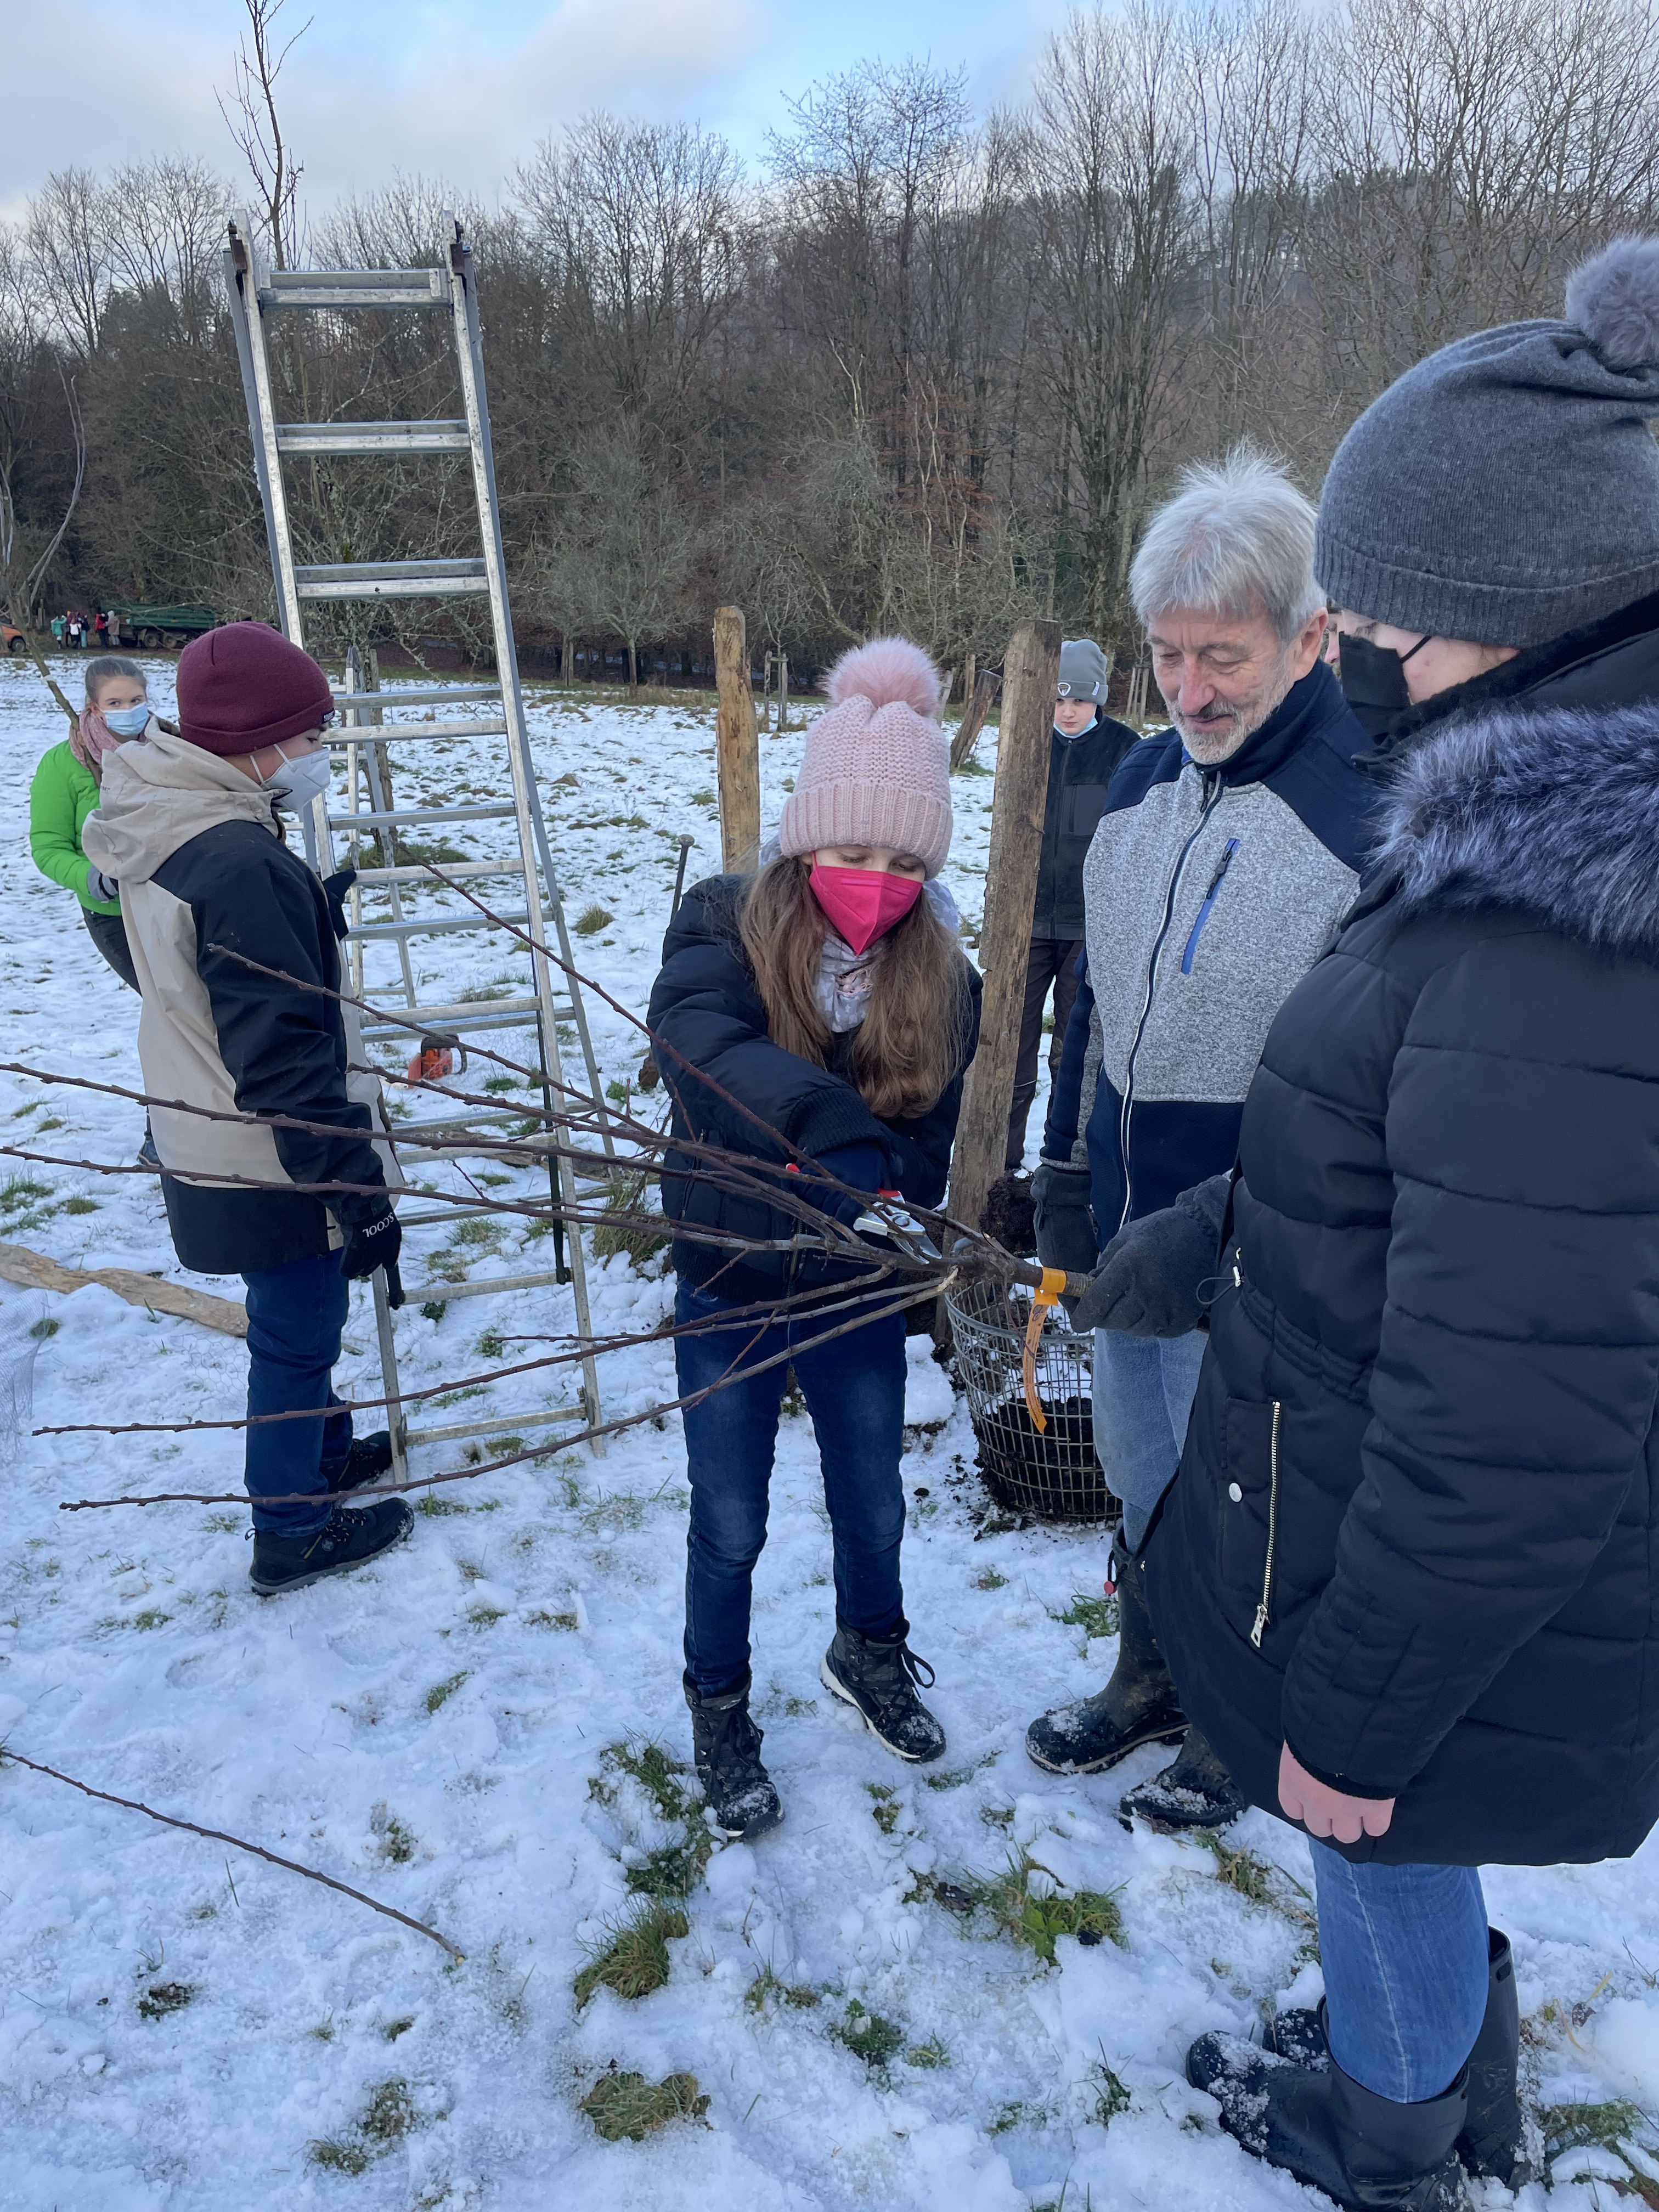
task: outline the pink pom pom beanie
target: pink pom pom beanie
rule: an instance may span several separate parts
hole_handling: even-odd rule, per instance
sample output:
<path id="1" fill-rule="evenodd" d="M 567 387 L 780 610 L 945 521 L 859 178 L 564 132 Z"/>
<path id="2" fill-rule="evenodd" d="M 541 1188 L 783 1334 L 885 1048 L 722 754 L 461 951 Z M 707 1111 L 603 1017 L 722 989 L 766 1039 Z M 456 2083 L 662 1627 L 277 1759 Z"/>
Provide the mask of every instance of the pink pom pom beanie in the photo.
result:
<path id="1" fill-rule="evenodd" d="M 806 856 L 825 847 L 877 846 L 915 854 L 924 861 L 928 878 L 938 875 L 948 854 L 952 829 L 947 742 L 938 719 L 942 700 L 941 678 L 925 651 L 902 638 L 882 638 L 848 651 L 832 666 L 825 684 L 832 706 L 811 725 L 794 791 L 785 803 L 780 829 L 780 850 L 786 856 Z"/>

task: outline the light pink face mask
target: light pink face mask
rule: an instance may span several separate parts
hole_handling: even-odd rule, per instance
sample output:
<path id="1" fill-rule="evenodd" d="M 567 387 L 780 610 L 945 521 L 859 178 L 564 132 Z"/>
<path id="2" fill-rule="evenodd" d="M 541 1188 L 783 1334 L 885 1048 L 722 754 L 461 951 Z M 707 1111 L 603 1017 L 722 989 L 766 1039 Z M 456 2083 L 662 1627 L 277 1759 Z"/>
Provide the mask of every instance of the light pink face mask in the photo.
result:
<path id="1" fill-rule="evenodd" d="M 923 888 L 920 880 L 881 871 L 826 866 L 814 861 L 808 878 L 811 890 L 830 922 L 854 953 L 861 954 L 875 939 L 893 927 L 912 908 Z"/>

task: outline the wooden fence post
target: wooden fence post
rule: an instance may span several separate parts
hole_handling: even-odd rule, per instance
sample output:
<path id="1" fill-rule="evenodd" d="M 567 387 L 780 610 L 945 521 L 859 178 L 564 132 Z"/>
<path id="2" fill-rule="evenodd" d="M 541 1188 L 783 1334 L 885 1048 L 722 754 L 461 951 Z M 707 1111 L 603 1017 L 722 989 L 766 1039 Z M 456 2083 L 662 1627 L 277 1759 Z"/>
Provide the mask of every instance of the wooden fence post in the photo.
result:
<path id="1" fill-rule="evenodd" d="M 956 1219 L 975 1227 L 991 1185 L 1003 1170 L 1044 817 L 1061 635 L 1058 623 L 1030 618 L 1015 628 L 1005 660 L 1002 709 L 980 953 L 983 985 L 980 1043 L 967 1078 L 953 1159 L 948 1206 Z"/>
<path id="2" fill-rule="evenodd" d="M 744 615 L 739 608 L 726 605 L 715 611 L 714 632 L 717 687 L 717 776 L 724 872 L 752 872 L 757 866 L 760 839 L 760 790 L 757 731 L 752 694 Z"/>
<path id="3" fill-rule="evenodd" d="M 951 744 L 949 759 L 950 772 L 955 773 L 964 767 L 975 750 L 990 708 L 994 702 L 1002 679 L 988 668 L 979 672 L 971 694 L 968 696 L 958 727 Z"/>

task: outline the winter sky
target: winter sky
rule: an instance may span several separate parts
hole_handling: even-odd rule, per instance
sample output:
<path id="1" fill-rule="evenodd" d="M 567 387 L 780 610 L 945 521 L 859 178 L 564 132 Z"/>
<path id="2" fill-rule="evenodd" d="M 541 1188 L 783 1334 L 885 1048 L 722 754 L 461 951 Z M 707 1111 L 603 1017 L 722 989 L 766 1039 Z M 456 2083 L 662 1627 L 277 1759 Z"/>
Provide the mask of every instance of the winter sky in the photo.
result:
<path id="1" fill-rule="evenodd" d="M 314 20 L 291 57 L 281 85 L 284 122 L 305 165 L 304 192 L 314 208 L 403 168 L 487 195 L 547 131 L 598 106 L 648 119 L 687 118 L 722 131 L 748 156 L 763 152 L 766 131 L 785 119 L 784 98 L 861 58 L 930 58 L 936 64 L 966 67 L 975 105 L 986 108 L 1019 91 L 1048 32 L 1064 17 L 1065 0 L 288 0 L 279 21 L 289 29 Z M 228 88 L 243 13 L 240 0 L 90 0 L 70 13 L 35 5 L 11 11 L 6 40 L 7 80 L 32 92 L 9 106 L 0 147 L 0 215 L 14 215 L 47 173 L 71 163 L 99 169 L 124 159 L 183 148 L 234 170 L 236 159 L 215 98 Z"/>

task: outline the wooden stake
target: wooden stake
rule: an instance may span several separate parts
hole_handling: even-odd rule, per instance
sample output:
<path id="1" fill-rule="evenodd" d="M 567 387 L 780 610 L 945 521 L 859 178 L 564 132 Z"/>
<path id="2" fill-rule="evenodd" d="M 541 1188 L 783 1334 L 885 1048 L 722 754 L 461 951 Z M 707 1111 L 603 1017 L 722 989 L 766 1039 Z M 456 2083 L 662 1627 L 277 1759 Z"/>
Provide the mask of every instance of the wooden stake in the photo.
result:
<path id="1" fill-rule="evenodd" d="M 717 767 L 723 870 L 728 873 L 753 872 L 757 866 L 760 838 L 760 791 L 757 732 L 750 680 L 744 616 L 739 608 L 729 606 L 715 611 L 714 634 L 718 696 L 717 729 Z"/>
<path id="2" fill-rule="evenodd" d="M 978 954 L 984 981 L 979 1049 L 968 1075 L 952 1164 L 948 1211 L 959 1221 L 976 1224 L 991 1184 L 1003 1170 L 1044 816 L 1061 634 L 1056 622 L 1033 618 L 1017 626 L 1005 659 L 1003 702 L 988 868 L 985 917 Z"/>
<path id="3" fill-rule="evenodd" d="M 778 695 L 776 733 L 781 734 L 786 730 L 789 695 L 789 665 L 787 655 L 781 651 L 778 660 Z"/>
<path id="4" fill-rule="evenodd" d="M 953 773 L 963 767 L 975 748 L 988 711 L 996 697 L 1002 679 L 994 671 L 985 670 L 978 674 L 951 745 L 949 765 Z"/>

